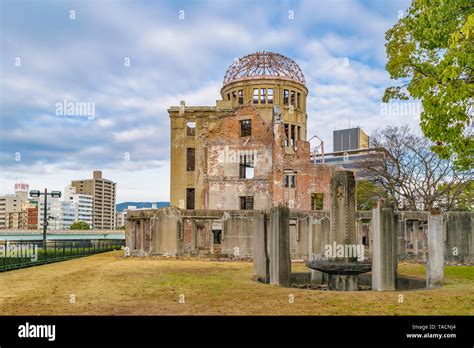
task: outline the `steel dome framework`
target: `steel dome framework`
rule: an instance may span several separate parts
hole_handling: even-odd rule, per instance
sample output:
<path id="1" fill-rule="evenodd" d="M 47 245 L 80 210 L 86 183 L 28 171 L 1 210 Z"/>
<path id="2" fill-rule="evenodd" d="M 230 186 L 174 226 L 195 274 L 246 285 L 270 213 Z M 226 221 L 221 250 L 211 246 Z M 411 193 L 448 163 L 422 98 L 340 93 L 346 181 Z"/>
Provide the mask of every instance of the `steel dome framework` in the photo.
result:
<path id="1" fill-rule="evenodd" d="M 253 78 L 254 77 L 277 77 L 295 81 L 305 85 L 305 79 L 302 71 L 296 62 L 289 58 L 277 53 L 263 51 L 247 55 L 235 61 L 227 70 L 224 79 L 224 85 L 235 81 Z"/>

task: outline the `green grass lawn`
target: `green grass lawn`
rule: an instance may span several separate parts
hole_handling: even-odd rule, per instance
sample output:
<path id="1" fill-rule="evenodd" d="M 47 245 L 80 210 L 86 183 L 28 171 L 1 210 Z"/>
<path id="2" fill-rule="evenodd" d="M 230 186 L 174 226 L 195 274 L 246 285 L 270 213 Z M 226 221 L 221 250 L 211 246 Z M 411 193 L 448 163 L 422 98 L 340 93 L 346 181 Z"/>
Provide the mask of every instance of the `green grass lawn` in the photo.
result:
<path id="1" fill-rule="evenodd" d="M 62 262 L 8 272 L 0 274 L 0 314 L 5 315 L 160 315 L 457 315 L 474 315 L 474 266 L 446 267 L 446 284 L 442 289 L 428 290 L 383 292 L 332 292 L 280 287 L 252 281 L 253 267 L 252 262 L 218 262 L 205 260 L 164 258 L 125 258 L 121 250 Z M 417 264 L 399 264 L 400 274 L 424 278 L 424 266 Z M 307 271 L 303 264 L 293 264 L 294 271 Z M 399 303 L 399 294 L 403 294 L 403 302 Z M 294 302 L 290 304 L 289 295 L 294 296 Z"/>

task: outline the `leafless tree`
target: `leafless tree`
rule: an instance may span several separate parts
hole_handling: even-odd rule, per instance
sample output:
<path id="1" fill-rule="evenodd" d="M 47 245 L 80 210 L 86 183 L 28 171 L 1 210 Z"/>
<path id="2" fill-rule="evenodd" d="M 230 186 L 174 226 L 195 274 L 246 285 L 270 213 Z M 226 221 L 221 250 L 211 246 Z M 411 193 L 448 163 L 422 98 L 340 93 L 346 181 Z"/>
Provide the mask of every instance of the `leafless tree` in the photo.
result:
<path id="1" fill-rule="evenodd" d="M 367 164 L 364 169 L 370 173 L 375 183 L 381 185 L 396 202 L 400 210 L 422 210 L 429 211 L 435 209 L 452 210 L 459 206 L 461 200 L 473 200 L 472 193 L 473 172 L 457 171 L 454 166 L 452 159 L 448 160 L 440 159 L 431 149 L 431 144 L 429 140 L 423 137 L 413 134 L 408 126 L 397 127 L 389 126 L 383 129 L 376 130 L 371 137 L 370 142 L 372 147 L 382 147 L 387 151 L 380 158 L 379 165 L 373 165 L 373 162 Z"/>

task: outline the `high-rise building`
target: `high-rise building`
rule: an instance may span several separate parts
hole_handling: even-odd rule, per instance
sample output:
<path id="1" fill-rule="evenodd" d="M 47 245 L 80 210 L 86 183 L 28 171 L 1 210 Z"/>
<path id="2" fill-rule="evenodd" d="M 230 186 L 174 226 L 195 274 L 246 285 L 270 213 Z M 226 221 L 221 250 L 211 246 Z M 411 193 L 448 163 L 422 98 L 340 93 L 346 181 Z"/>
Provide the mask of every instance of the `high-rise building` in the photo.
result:
<path id="1" fill-rule="evenodd" d="M 22 215 L 23 213 L 21 227 L 23 229 L 37 229 L 38 227 L 38 201 L 33 199 L 28 199 L 30 200 L 24 201 L 22 202 L 21 207 Z"/>
<path id="2" fill-rule="evenodd" d="M 7 229 L 23 229 L 24 219 L 24 212 L 20 210 L 21 211 L 14 211 L 6 212 L 5 223 L 5 225 Z"/>
<path id="3" fill-rule="evenodd" d="M 7 213 L 21 213 L 22 202 L 28 201 L 28 184 L 22 183 L 15 183 L 15 194 L 0 196 L 0 229 L 9 228 L 10 225 L 18 226 L 19 224 L 20 214 L 10 214 L 8 217 L 8 224 L 7 221 Z M 19 227 L 13 227 L 16 228 L 21 228 Z"/>
<path id="4" fill-rule="evenodd" d="M 65 189 L 62 197 L 64 201 L 68 201 L 73 204 L 75 212 L 75 221 L 81 221 L 86 222 L 92 229 L 93 221 L 93 197 L 94 196 L 80 193 L 76 193 L 76 188 L 70 185 L 65 188 Z"/>
<path id="5" fill-rule="evenodd" d="M 337 130 L 333 131 L 333 152 L 324 153 L 324 157 L 320 154 L 315 159 L 315 163 L 323 163 L 340 166 L 345 169 L 354 171 L 357 180 L 363 179 L 366 180 L 371 180 L 374 176 L 368 168 L 380 166 L 386 153 L 385 149 L 381 147 L 371 147 L 369 143 L 369 136 L 360 127 Z"/>
<path id="6" fill-rule="evenodd" d="M 369 148 L 369 136 L 359 127 L 346 129 L 336 130 L 333 133 L 333 152 L 339 152 L 356 150 L 365 149 Z"/>
<path id="7" fill-rule="evenodd" d="M 19 198 L 14 195 L 5 195 L 0 197 L 0 228 L 4 229 L 7 228 L 7 222 L 6 220 L 7 216 L 7 212 L 16 212 L 21 210 L 21 202 Z"/>
<path id="8" fill-rule="evenodd" d="M 115 221 L 116 223 L 115 214 L 116 192 L 116 183 L 110 180 L 103 178 L 101 171 L 93 171 L 93 179 L 73 180 L 70 185 L 76 189 L 76 193 L 90 195 L 93 197 L 93 216 L 92 227 L 95 229 L 115 229 Z"/>
<path id="9" fill-rule="evenodd" d="M 32 208 L 27 208 L 26 211 L 26 225 L 25 229 L 38 229 L 38 208 L 36 207 Z"/>

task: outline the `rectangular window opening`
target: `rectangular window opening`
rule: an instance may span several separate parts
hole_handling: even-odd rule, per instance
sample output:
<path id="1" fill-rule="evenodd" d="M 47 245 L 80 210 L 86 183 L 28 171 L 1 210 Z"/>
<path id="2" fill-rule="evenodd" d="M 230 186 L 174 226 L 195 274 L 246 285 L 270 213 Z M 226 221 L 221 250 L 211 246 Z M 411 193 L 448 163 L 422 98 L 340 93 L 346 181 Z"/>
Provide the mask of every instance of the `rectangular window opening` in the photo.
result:
<path id="1" fill-rule="evenodd" d="M 324 208 L 324 193 L 312 193 L 311 196 L 311 210 L 323 210 Z"/>
<path id="2" fill-rule="evenodd" d="M 291 95 L 290 104 L 293 106 L 295 106 L 295 91 L 291 91 Z"/>
<path id="3" fill-rule="evenodd" d="M 195 171 L 195 148 L 187 148 L 187 171 Z"/>
<path id="4" fill-rule="evenodd" d="M 289 124 L 285 123 L 284 125 L 285 131 L 285 146 L 288 146 L 289 144 Z"/>
<path id="5" fill-rule="evenodd" d="M 291 125 L 290 142 L 292 146 L 295 146 L 295 125 Z"/>
<path id="6" fill-rule="evenodd" d="M 253 92 L 253 102 L 254 104 L 258 104 L 259 95 L 258 91 L 259 91 L 258 89 L 254 89 Z"/>
<path id="7" fill-rule="evenodd" d="M 284 177 L 284 187 L 296 188 L 296 174 L 285 174 Z"/>
<path id="8" fill-rule="evenodd" d="M 284 89 L 283 94 L 283 104 L 288 105 L 289 101 L 289 90 Z"/>
<path id="9" fill-rule="evenodd" d="M 239 90 L 238 93 L 238 101 L 239 105 L 243 105 L 244 103 L 244 97 L 243 90 Z"/>
<path id="10" fill-rule="evenodd" d="M 273 104 L 273 89 L 271 88 L 268 89 L 268 94 L 267 98 L 268 104 Z"/>
<path id="11" fill-rule="evenodd" d="M 260 104 L 265 104 L 266 102 L 266 90 L 265 88 L 261 88 L 260 91 Z"/>
<path id="12" fill-rule="evenodd" d="M 187 131 L 187 135 L 190 136 L 195 136 L 196 122 L 189 121 L 186 125 Z"/>
<path id="13" fill-rule="evenodd" d="M 212 230 L 213 236 L 213 243 L 214 245 L 219 244 L 221 244 L 222 236 L 222 230 Z"/>
<path id="14" fill-rule="evenodd" d="M 186 191 L 186 209 L 195 209 L 195 189 L 193 188 L 187 188 Z"/>
<path id="15" fill-rule="evenodd" d="M 244 179 L 252 179 L 254 176 L 254 156 L 253 154 L 249 155 L 245 154 L 240 156 L 239 171 L 239 178 Z"/>
<path id="16" fill-rule="evenodd" d="M 292 188 L 296 188 L 296 175 L 290 175 L 290 187 Z"/>
<path id="17" fill-rule="evenodd" d="M 254 204 L 254 197 L 252 196 L 244 196 L 240 197 L 240 209 L 243 210 L 253 210 Z"/>
<path id="18" fill-rule="evenodd" d="M 251 120 L 249 119 L 245 119 L 247 120 L 241 120 L 240 123 L 241 133 L 241 137 L 244 137 L 251 136 L 252 126 Z"/>

